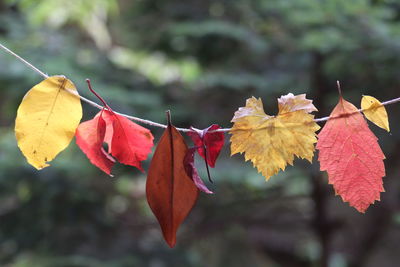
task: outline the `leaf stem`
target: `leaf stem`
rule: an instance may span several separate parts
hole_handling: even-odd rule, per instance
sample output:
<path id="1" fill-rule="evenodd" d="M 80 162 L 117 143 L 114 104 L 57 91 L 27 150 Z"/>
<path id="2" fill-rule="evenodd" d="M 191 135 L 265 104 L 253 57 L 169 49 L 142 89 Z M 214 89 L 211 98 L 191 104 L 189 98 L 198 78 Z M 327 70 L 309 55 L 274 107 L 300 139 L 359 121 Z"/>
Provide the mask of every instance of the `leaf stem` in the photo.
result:
<path id="1" fill-rule="evenodd" d="M 172 125 L 171 118 L 171 114 L 170 110 L 167 110 L 166 113 L 167 125 L 170 126 Z"/>
<path id="2" fill-rule="evenodd" d="M 337 83 L 337 87 L 340 98 L 342 98 L 342 94 L 340 82 L 338 79 L 336 82 Z"/>
<path id="3" fill-rule="evenodd" d="M 86 79 L 86 81 L 88 85 L 89 90 L 103 103 L 104 107 L 105 107 L 111 111 L 112 111 L 112 110 L 102 97 L 93 89 L 92 88 L 91 84 L 90 79 Z"/>
<path id="4" fill-rule="evenodd" d="M 203 146 L 204 152 L 204 160 L 206 167 L 208 178 L 208 180 L 211 182 L 209 183 L 213 183 L 213 179 L 212 181 L 211 177 L 208 164 L 207 155 L 208 151 L 206 145 Z"/>

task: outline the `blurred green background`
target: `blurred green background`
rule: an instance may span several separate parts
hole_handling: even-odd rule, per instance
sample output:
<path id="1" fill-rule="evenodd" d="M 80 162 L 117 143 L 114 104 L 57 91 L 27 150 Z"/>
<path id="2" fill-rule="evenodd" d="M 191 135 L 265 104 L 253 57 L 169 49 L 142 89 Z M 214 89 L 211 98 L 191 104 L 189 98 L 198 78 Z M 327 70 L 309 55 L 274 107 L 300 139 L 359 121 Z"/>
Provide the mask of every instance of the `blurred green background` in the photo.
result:
<path id="1" fill-rule="evenodd" d="M 337 102 L 336 80 L 340 80 L 345 98 L 359 106 L 362 94 L 372 95 L 383 101 L 400 96 L 400 1 L 391 0 L 105 0 L 2 0 L 0 4 L 0 42 L 7 46 L 50 75 L 64 74 L 78 86 L 81 94 L 94 99 L 86 89 L 85 78 L 90 78 L 95 89 L 104 96 L 115 110 L 159 122 L 165 122 L 164 110 L 170 109 L 176 126 L 205 128 L 214 122 L 228 128 L 234 112 L 251 96 L 262 97 L 267 114 L 276 114 L 278 96 L 289 93 L 307 93 L 319 110 L 317 117 L 327 116 Z M 103 267 L 148 266 L 153 267 L 176 266 L 279 266 L 382 267 L 399 265 L 400 211 L 400 104 L 387 106 L 392 130 L 390 134 L 370 124 L 387 156 L 383 198 L 362 215 L 342 201 L 327 182 L 326 173 L 319 172 L 319 165 L 315 156 L 313 165 L 301 159 L 267 182 L 242 156 L 229 157 L 228 140 L 212 174 L 216 184 L 209 185 L 216 195 L 201 194 L 198 203 L 179 231 L 177 247 L 171 250 L 164 242 L 159 227 L 145 200 L 146 173 L 121 165 L 114 167 L 115 178 L 110 178 L 89 163 L 74 142 L 52 162 L 52 166 L 39 172 L 28 165 L 17 147 L 13 131 L 17 107 L 27 91 L 42 78 L 11 56 L 0 50 L 0 265 L 14 267 Z M 83 102 L 85 121 L 98 111 Z M 157 141 L 162 132 L 160 128 L 151 128 Z M 203 178 L 206 170 L 200 160 L 198 166 Z"/>

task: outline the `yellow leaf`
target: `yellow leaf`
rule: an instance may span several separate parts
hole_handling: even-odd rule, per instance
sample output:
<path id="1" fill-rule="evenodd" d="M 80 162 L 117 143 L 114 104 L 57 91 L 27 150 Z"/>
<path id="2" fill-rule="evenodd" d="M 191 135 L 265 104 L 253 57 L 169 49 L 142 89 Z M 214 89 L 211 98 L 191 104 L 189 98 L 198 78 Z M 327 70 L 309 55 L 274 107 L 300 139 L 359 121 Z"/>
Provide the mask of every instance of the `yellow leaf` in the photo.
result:
<path id="1" fill-rule="evenodd" d="M 238 153 L 245 153 L 245 160 L 251 160 L 254 166 L 268 179 L 273 175 L 279 172 L 280 169 L 284 170 L 288 163 L 292 165 L 295 156 L 309 160 L 311 163 L 314 152 L 314 145 L 317 141 L 315 132 L 320 128 L 314 121 L 314 116 L 308 113 L 317 110 L 311 100 L 305 99 L 305 94 L 295 96 L 291 93 L 278 99 L 279 111 L 277 116 L 270 116 L 265 114 L 261 100 L 254 97 L 247 99 L 245 107 L 241 107 L 235 114 L 232 120 L 234 124 L 230 132 L 232 134 L 231 141 L 231 155 Z"/>
<path id="2" fill-rule="evenodd" d="M 314 105 L 312 104 L 312 100 L 306 99 L 306 95 L 304 94 L 297 95 L 295 96 L 291 93 L 288 94 L 283 96 L 281 96 L 278 100 L 279 114 L 283 114 L 283 113 L 295 111 L 299 110 L 303 110 L 309 113 L 310 113 L 314 111 L 318 111 Z"/>
<path id="3" fill-rule="evenodd" d="M 361 107 L 365 116 L 369 120 L 379 127 L 383 128 L 389 132 L 390 130 L 389 126 L 388 117 L 385 107 L 382 105 L 380 101 L 373 97 L 364 95 L 361 102 Z"/>
<path id="4" fill-rule="evenodd" d="M 58 153 L 66 148 L 74 136 L 77 127 L 82 117 L 82 108 L 79 97 L 68 92 L 68 90 L 76 94 L 78 94 L 76 89 L 72 82 L 63 76 L 52 76 L 33 87 L 24 97 L 18 109 L 15 128 L 16 138 L 20 149 L 29 163 L 37 169 L 41 169 L 50 166 L 46 163 L 54 159 Z"/>

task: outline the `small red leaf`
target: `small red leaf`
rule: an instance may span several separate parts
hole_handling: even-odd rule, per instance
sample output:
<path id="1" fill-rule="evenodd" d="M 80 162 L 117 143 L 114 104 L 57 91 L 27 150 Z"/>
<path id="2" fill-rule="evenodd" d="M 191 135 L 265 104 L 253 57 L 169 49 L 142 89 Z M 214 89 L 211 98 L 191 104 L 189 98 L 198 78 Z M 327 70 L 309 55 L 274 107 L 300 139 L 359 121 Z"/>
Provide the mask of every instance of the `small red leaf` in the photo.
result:
<path id="1" fill-rule="evenodd" d="M 115 160 L 103 150 L 103 142 L 106 130 L 106 124 L 103 118 L 102 119 L 103 109 L 91 120 L 81 123 L 78 127 L 75 134 L 76 138 L 76 142 L 79 147 L 86 155 L 89 158 L 90 162 L 96 166 L 109 175 L 114 164 Z"/>
<path id="2" fill-rule="evenodd" d="M 200 132 L 193 130 L 187 133 L 191 138 L 197 148 L 198 153 L 202 158 L 206 159 L 209 166 L 213 168 L 215 167 L 215 163 L 224 144 L 224 132 L 212 132 L 221 128 L 221 127 L 216 124 L 214 124 L 209 127 L 205 129 Z M 205 150 L 208 154 L 206 156 Z"/>
<path id="3" fill-rule="evenodd" d="M 141 163 L 144 159 L 145 161 L 153 146 L 153 136 L 149 130 L 143 127 L 120 115 L 108 110 L 104 110 L 103 116 L 107 126 L 107 132 L 105 136 L 105 141 L 109 146 L 109 153 L 121 163 L 128 165 L 134 166 L 143 171 Z"/>
<path id="4" fill-rule="evenodd" d="M 184 158 L 188 149 L 184 139 L 174 126 L 169 123 L 161 138 L 156 149 L 150 165 L 146 186 L 146 192 L 147 200 L 151 209 L 157 218 L 162 230 L 164 238 L 170 247 L 174 247 L 176 242 L 176 233 L 180 225 L 187 216 L 193 207 L 197 199 L 199 191 L 191 179 L 187 174 L 184 167 Z"/>
<path id="5" fill-rule="evenodd" d="M 386 175 L 383 160 L 385 157 L 378 144 L 376 136 L 372 133 L 363 117 L 354 105 L 340 97 L 339 102 L 331 114 L 329 119 L 321 131 L 318 136 L 318 142 L 316 147 L 319 151 L 319 158 L 321 171 L 327 170 L 329 178 L 329 183 L 333 185 L 336 193 L 342 197 L 343 201 L 347 202 L 360 212 L 365 212 L 366 209 L 377 200 L 380 200 L 380 192 L 384 192 L 382 177 Z"/>
<path id="6" fill-rule="evenodd" d="M 89 79 L 86 79 L 89 90 L 103 103 L 104 107 L 99 116 L 97 116 L 89 123 L 82 126 L 82 134 L 77 134 L 86 138 L 77 137 L 78 144 L 84 152 L 96 166 L 109 173 L 111 168 L 107 164 L 106 157 L 110 162 L 114 159 L 105 152 L 102 146 L 104 142 L 108 144 L 110 154 L 116 158 L 119 162 L 124 164 L 134 166 L 143 171 L 141 161 L 145 160 L 150 152 L 153 145 L 153 136 L 149 130 L 114 112 L 97 92 L 93 90 Z M 97 133 L 97 139 L 93 136 Z M 86 145 L 88 141 L 90 146 Z"/>
<path id="7" fill-rule="evenodd" d="M 189 177 L 191 177 L 194 183 L 197 187 L 200 190 L 208 194 L 213 194 L 213 192 L 208 189 L 201 178 L 200 177 L 194 163 L 194 155 L 196 150 L 195 146 L 194 148 L 189 148 L 184 159 L 184 164 L 186 172 L 187 173 Z"/>

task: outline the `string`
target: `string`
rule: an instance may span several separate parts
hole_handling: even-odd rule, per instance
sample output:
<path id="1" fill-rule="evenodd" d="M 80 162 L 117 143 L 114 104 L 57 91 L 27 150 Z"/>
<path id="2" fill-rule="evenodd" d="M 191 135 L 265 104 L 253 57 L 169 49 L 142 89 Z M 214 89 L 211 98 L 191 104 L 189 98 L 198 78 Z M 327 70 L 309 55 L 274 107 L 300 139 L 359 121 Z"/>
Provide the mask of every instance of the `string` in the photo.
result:
<path id="1" fill-rule="evenodd" d="M 0 48 L 16 58 L 27 66 L 34 71 L 46 79 L 50 77 L 32 64 L 8 48 L 0 43 Z M 167 128 L 167 125 L 166 125 L 152 121 L 125 114 L 118 112 L 114 112 L 117 114 L 125 117 L 133 121 L 134 121 L 156 127 Z M 80 95 L 73 91 L 67 90 L 68 92 L 77 96 L 84 102 L 88 103 L 88 104 L 101 110 L 104 107 L 91 100 Z M 384 106 L 400 102 L 400 97 L 393 99 L 380 103 Z M 316 122 L 321 122 L 326 121 L 331 118 L 331 119 L 336 117 L 325 116 L 327 117 L 317 118 L 313 120 Z M 228 132 L 232 130 L 232 128 L 224 128 L 212 131 L 213 132 Z M 193 130 L 186 128 L 175 128 L 179 131 L 184 132 L 188 132 Z M 359 109 L 353 113 L 356 113 L 364 111 L 363 109 Z M 194 130 L 200 130 L 195 128 L 194 128 Z M 345 115 L 351 115 L 351 113 Z"/>

